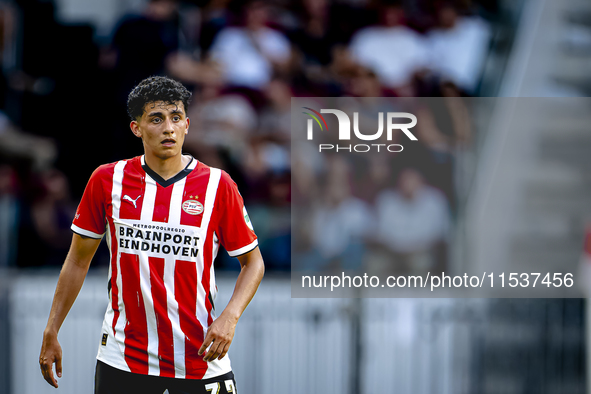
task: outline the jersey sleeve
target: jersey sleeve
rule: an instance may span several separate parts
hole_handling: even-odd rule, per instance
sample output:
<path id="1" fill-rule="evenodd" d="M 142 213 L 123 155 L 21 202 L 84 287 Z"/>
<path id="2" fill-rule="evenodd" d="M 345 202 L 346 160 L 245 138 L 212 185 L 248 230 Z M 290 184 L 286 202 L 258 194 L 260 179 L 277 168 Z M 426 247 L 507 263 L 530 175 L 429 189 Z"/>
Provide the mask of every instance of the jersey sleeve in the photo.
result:
<path id="1" fill-rule="evenodd" d="M 103 167 L 99 167 L 92 174 L 88 182 L 81 200 L 78 207 L 71 227 L 72 231 L 80 235 L 92 238 L 99 239 L 103 236 L 106 230 L 105 207 L 105 202 L 102 183 L 104 178 L 105 171 Z"/>
<path id="2" fill-rule="evenodd" d="M 235 183 L 226 172 L 222 171 L 217 198 L 217 208 L 219 211 L 219 218 L 216 229 L 216 233 L 218 236 L 221 244 L 226 250 L 231 257 L 236 257 L 249 252 L 256 248 L 258 244 L 258 240 L 240 194 Z"/>

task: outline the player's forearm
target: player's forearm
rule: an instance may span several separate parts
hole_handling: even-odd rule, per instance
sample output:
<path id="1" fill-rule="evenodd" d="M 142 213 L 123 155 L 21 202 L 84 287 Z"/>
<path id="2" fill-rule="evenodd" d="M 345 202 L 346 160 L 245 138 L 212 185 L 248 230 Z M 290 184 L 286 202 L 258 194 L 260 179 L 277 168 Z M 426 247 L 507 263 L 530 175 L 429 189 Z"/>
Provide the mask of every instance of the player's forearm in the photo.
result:
<path id="1" fill-rule="evenodd" d="M 254 296 L 263 277 L 264 273 L 264 262 L 258 248 L 249 253 L 249 257 L 239 258 L 242 264 L 242 268 L 237 280 L 234 292 L 228 304 L 222 313 L 232 319 L 238 320 Z"/>
<path id="2" fill-rule="evenodd" d="M 79 293 L 85 279 L 88 269 L 88 265 L 82 266 L 75 263 L 68 255 L 60 273 L 51 309 L 46 328 L 46 332 L 57 334 L 76 298 Z"/>
<path id="3" fill-rule="evenodd" d="M 101 240 L 84 237 L 74 234 L 72 239 L 72 243 L 59 277 L 46 329 L 46 333 L 52 334 L 57 334 L 66 316 L 74 302 L 84 282 L 90 263 Z"/>

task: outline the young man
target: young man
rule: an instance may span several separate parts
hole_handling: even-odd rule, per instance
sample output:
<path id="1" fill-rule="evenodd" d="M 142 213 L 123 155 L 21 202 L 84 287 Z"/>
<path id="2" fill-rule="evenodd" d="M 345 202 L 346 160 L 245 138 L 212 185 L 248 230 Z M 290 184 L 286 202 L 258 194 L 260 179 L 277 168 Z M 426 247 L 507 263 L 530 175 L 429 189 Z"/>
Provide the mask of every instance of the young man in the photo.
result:
<path id="1" fill-rule="evenodd" d="M 109 288 L 109 304 L 104 318 L 95 379 L 95 394 L 160 393 L 167 389 L 170 394 L 193 393 L 237 393 L 227 352 L 238 320 L 255 293 L 264 273 L 264 266 L 255 235 L 236 185 L 225 172 L 212 168 L 180 152 L 190 124 L 186 114 L 190 94 L 180 83 L 164 77 L 150 77 L 141 82 L 129 95 L 128 104 L 132 132 L 143 141 L 145 155 L 101 166 L 91 176 L 72 224 L 74 233 L 71 247 L 60 274 L 41 349 L 40 364 L 44 379 L 54 387 L 58 386 L 51 367 L 55 362 L 57 376 L 62 377 L 61 348 L 57 340 L 58 332 L 82 285 L 92 258 L 105 233 L 111 253 Z M 237 257 L 242 267 L 231 299 L 217 319 L 213 303 L 217 292 L 213 264 L 220 244 L 233 256 Z"/>

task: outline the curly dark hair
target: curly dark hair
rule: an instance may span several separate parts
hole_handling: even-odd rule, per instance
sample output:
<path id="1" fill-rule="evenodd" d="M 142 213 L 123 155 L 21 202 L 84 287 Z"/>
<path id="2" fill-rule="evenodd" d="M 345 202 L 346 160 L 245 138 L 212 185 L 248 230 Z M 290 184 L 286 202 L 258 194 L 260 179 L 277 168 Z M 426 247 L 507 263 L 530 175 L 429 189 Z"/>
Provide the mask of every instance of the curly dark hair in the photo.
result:
<path id="1" fill-rule="evenodd" d="M 181 83 L 167 77 L 159 76 L 151 76 L 141 81 L 129 94 L 127 102 L 127 111 L 132 121 L 137 120 L 143 115 L 146 103 L 162 101 L 166 104 L 174 104 L 180 101 L 183 103 L 185 112 L 187 111 L 191 96 L 191 92 L 186 89 Z"/>

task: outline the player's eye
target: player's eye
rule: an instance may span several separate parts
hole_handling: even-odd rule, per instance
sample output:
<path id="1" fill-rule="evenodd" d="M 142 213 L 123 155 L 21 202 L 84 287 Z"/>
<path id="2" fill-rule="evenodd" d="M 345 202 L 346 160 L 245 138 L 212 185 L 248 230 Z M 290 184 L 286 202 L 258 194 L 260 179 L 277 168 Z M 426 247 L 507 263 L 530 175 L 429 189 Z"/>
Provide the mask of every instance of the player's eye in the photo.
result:
<path id="1" fill-rule="evenodd" d="M 163 120 L 159 118 L 155 118 L 151 121 L 154 123 L 159 123 Z"/>
<path id="2" fill-rule="evenodd" d="M 180 116 L 175 116 L 174 118 L 173 116 L 173 121 L 177 122 L 181 120 Z"/>

